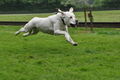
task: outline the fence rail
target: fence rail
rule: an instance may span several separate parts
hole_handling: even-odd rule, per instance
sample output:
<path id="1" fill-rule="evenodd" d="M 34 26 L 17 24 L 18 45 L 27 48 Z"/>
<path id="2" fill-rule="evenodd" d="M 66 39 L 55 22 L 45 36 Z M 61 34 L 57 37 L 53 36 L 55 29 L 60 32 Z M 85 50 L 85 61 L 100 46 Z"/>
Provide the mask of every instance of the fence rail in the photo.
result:
<path id="1" fill-rule="evenodd" d="M 120 22 L 93 22 L 93 27 L 96 28 L 120 28 Z M 21 26 L 26 24 L 28 22 L 26 21 L 0 21 L 0 25 L 8 25 Z M 79 22 L 78 28 L 79 27 L 85 27 L 85 22 Z M 90 22 L 87 22 L 87 26 L 90 27 Z"/>

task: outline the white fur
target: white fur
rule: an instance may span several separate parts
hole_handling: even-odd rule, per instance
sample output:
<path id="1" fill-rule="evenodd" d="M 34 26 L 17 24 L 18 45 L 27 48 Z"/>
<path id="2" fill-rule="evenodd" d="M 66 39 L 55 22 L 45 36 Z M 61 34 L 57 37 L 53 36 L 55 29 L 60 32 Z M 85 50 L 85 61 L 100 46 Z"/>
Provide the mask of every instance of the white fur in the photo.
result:
<path id="1" fill-rule="evenodd" d="M 73 8 L 70 8 L 69 12 L 63 12 L 59 9 L 58 8 L 59 13 L 56 14 L 48 17 L 46 18 L 41 18 L 35 17 L 26 24 L 25 26 L 15 33 L 15 36 L 22 32 L 29 32 L 22 35 L 25 36 L 36 34 L 40 31 L 44 32 L 45 33 L 56 35 L 64 35 L 67 41 L 71 43 L 71 44 L 75 46 L 78 44 L 74 42 L 70 36 L 68 32 L 68 25 L 69 27 L 71 23 L 72 24 L 75 25 L 76 23 L 76 19 L 74 14 L 73 13 Z M 62 18 L 64 20 L 64 24 L 62 20 Z"/>

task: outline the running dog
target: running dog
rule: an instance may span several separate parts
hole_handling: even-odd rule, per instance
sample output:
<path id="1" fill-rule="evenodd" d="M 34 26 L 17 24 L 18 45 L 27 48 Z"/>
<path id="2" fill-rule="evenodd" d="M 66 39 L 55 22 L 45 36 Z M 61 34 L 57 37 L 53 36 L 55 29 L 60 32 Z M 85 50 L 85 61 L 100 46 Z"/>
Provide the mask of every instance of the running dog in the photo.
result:
<path id="1" fill-rule="evenodd" d="M 23 34 L 24 37 L 30 35 L 36 34 L 40 31 L 44 33 L 46 33 L 56 35 L 64 35 L 67 41 L 71 43 L 73 46 L 77 46 L 78 43 L 73 41 L 68 32 L 68 26 L 76 27 L 78 23 L 78 21 L 75 17 L 74 12 L 73 14 L 73 10 L 75 9 L 71 8 L 68 10 L 70 11 L 64 12 L 59 9 L 58 8 L 58 12 L 54 15 L 50 16 L 46 18 L 43 18 L 35 17 L 28 22 L 25 26 L 15 33 L 15 37 L 16 36 L 20 33 L 22 32 L 26 32 L 27 33 Z"/>

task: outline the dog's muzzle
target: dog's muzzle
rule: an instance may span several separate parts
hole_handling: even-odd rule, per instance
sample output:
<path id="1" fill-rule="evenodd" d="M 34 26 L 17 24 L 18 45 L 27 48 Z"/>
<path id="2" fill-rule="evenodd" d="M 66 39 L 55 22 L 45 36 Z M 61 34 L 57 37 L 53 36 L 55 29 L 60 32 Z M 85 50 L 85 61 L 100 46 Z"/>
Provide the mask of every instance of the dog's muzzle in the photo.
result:
<path id="1" fill-rule="evenodd" d="M 79 21 L 77 20 L 75 20 L 75 24 L 70 23 L 71 27 L 77 27 L 77 26 L 79 23 Z"/>

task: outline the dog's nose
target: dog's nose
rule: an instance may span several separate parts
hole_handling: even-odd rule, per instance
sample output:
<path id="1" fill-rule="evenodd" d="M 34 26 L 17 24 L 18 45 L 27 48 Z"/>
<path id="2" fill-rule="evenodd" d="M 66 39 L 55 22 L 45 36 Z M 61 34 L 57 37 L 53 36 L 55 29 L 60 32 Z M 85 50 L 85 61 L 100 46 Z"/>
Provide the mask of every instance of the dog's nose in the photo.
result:
<path id="1" fill-rule="evenodd" d="M 74 20 L 77 22 L 78 22 L 78 20 Z"/>
<path id="2" fill-rule="evenodd" d="M 74 20 L 76 21 L 76 24 L 80 23 L 77 21 L 79 20 Z"/>

